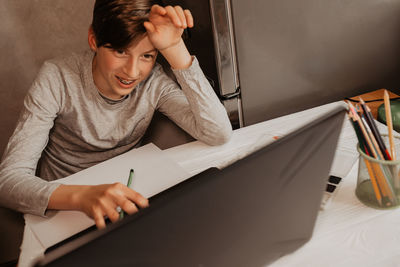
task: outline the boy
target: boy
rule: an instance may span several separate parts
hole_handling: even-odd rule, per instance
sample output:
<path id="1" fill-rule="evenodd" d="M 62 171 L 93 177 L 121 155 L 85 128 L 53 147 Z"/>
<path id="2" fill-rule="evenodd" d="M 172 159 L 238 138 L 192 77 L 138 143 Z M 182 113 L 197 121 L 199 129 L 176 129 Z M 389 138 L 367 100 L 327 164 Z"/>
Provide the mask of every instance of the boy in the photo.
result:
<path id="1" fill-rule="evenodd" d="M 212 145 L 222 144 L 230 138 L 231 127 L 225 111 L 200 69 L 196 58 L 191 56 L 181 38 L 183 29 L 193 26 L 193 18 L 189 11 L 178 7 L 153 5 L 152 0 L 97 0 L 93 11 L 93 21 L 88 34 L 89 51 L 45 62 L 25 99 L 23 109 L 15 131 L 8 144 L 0 168 L 0 204 L 19 211 L 44 216 L 46 209 L 69 209 L 82 211 L 94 219 L 98 228 L 105 227 L 104 216 L 108 216 L 112 222 L 118 220 L 117 206 L 131 214 L 148 205 L 148 201 L 138 193 L 119 183 L 94 186 L 64 185 L 47 182 L 64 177 L 125 152 L 138 145 L 156 109 L 164 113 L 195 138 Z M 179 85 L 170 79 L 154 61 L 159 51 L 171 66 Z"/>

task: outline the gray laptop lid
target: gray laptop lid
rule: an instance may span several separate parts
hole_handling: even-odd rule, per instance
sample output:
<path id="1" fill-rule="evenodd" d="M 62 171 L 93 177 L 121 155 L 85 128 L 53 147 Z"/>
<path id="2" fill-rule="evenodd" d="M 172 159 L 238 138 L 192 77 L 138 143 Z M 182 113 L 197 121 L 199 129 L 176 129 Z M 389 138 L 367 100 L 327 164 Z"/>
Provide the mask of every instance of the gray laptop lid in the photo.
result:
<path id="1" fill-rule="evenodd" d="M 109 224 L 105 230 L 91 232 L 61 246 L 49 253 L 37 266 L 202 266 L 263 266 L 290 252 L 294 251 L 308 241 L 311 237 L 323 192 L 325 188 L 346 109 L 340 107 L 322 117 L 222 170 L 214 168 L 205 171 L 151 198 L 150 207 L 113 224 Z"/>

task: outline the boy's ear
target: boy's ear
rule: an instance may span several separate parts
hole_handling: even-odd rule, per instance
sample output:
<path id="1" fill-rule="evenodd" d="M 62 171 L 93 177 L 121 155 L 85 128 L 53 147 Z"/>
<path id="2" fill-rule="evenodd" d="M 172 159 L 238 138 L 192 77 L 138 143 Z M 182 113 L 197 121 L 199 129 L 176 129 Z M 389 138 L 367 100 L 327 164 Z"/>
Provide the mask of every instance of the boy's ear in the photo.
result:
<path id="1" fill-rule="evenodd" d="M 88 36 L 88 42 L 90 49 L 94 52 L 98 51 L 97 50 L 97 46 L 95 34 L 94 34 L 92 26 L 89 27 Z"/>

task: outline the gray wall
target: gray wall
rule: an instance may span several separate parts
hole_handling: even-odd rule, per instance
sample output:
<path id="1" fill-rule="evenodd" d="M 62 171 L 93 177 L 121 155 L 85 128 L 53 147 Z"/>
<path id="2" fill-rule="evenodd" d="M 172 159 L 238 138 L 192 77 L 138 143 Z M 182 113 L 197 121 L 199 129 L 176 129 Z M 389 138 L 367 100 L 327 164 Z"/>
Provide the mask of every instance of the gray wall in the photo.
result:
<path id="1" fill-rule="evenodd" d="M 2 103 L 0 107 L 0 155 L 2 155 L 9 138 L 13 132 L 22 104 L 23 98 L 30 86 L 44 60 L 51 58 L 69 51 L 78 51 L 87 47 L 87 33 L 91 20 L 94 0 L 0 0 L 0 16 L 1 20 L 0 29 L 0 98 Z"/>
<path id="2" fill-rule="evenodd" d="M 0 108 L 0 155 L 2 155 L 9 138 L 13 131 L 22 105 L 23 99 L 44 60 L 69 51 L 78 51 L 87 47 L 87 32 L 91 19 L 94 0 L 0 0 L 0 96 L 1 101 Z M 0 264 L 16 259 L 19 253 L 19 248 L 23 232 L 23 219 L 21 214 L 0 207 Z"/>

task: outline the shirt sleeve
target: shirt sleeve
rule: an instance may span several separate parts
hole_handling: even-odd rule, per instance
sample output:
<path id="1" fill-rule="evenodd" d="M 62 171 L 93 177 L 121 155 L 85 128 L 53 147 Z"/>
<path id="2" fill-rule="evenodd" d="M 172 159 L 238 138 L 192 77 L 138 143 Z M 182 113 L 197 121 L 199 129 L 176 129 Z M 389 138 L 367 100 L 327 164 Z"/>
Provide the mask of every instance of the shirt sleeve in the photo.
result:
<path id="1" fill-rule="evenodd" d="M 230 138 L 232 131 L 232 127 L 228 118 L 227 113 L 202 71 L 199 65 L 197 58 L 193 57 L 192 65 L 187 69 L 181 70 L 172 70 L 180 86 L 175 83 L 170 83 L 164 91 L 158 103 L 158 109 L 172 120 L 179 126 L 195 138 L 209 145 L 219 145 L 227 142 Z"/>
<path id="2" fill-rule="evenodd" d="M 2 161 L 0 165 L 0 205 L 22 212 L 43 216 L 47 208 L 49 198 L 51 194 L 60 184 L 55 183 L 51 183 L 35 176 L 37 165 L 42 153 L 45 148 L 48 141 L 50 131 L 54 124 L 54 121 L 60 109 L 62 100 L 61 89 L 61 81 L 59 72 L 54 64 L 48 63 L 44 63 L 36 79 L 27 94 L 24 100 L 24 104 L 15 131 L 11 137 L 4 153 Z"/>

